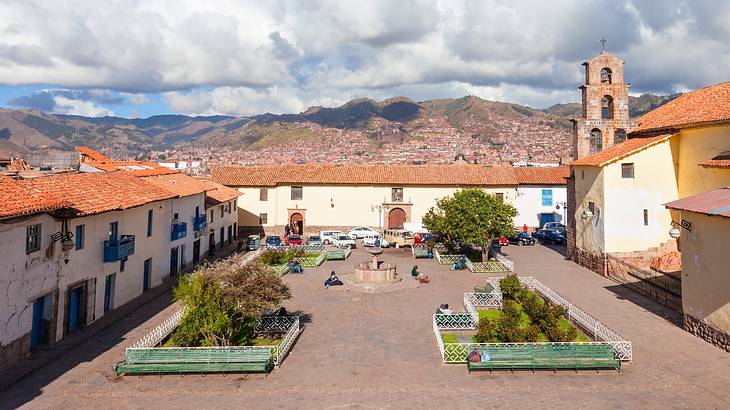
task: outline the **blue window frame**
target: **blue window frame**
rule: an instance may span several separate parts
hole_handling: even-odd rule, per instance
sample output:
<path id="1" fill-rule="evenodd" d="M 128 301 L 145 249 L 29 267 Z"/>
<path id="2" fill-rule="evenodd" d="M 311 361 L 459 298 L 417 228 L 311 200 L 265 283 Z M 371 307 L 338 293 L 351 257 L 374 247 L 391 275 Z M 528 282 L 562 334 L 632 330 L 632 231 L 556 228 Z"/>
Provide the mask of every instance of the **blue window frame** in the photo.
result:
<path id="1" fill-rule="evenodd" d="M 542 189 L 542 193 L 541 197 L 542 201 L 542 206 L 552 206 L 553 204 L 553 194 L 552 189 Z"/>
<path id="2" fill-rule="evenodd" d="M 109 234 L 109 241 L 112 242 L 116 242 L 118 238 L 118 222 L 115 221 L 110 223 Z"/>
<path id="3" fill-rule="evenodd" d="M 84 245 L 84 238 L 85 228 L 84 224 L 81 224 L 76 226 L 75 231 L 75 250 L 78 250 L 83 249 Z"/>

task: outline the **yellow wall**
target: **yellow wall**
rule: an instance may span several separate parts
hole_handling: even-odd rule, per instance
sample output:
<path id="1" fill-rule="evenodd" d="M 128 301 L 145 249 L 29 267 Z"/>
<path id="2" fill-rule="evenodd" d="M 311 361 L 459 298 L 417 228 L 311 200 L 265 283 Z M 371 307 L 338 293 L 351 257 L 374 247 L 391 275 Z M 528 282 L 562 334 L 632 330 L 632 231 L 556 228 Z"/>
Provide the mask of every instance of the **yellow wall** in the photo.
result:
<path id="1" fill-rule="evenodd" d="M 678 163 L 679 175 L 679 197 L 684 197 L 712 190 L 724 186 L 730 185 L 730 169 L 704 168 L 697 165 L 706 161 L 726 151 L 730 151 L 730 125 L 698 128 L 683 130 L 679 133 L 679 159 Z"/>
<path id="2" fill-rule="evenodd" d="M 727 239 L 730 238 L 730 218 L 716 216 L 714 217 L 687 211 L 682 211 L 682 217 L 692 223 L 692 232 L 682 229 L 682 236 L 680 240 L 682 255 L 682 300 L 684 313 L 694 317 L 726 332 L 730 332 L 730 266 L 727 259 L 728 247 Z"/>
<path id="3" fill-rule="evenodd" d="M 612 253 L 639 251 L 658 246 L 670 240 L 668 232 L 671 227 L 671 214 L 662 204 L 678 199 L 676 171 L 673 160 L 678 142 L 673 138 L 647 148 L 603 167 L 604 199 L 605 237 L 605 252 Z M 634 163 L 634 178 L 622 178 L 622 164 Z M 644 224 L 644 209 L 648 210 L 648 225 Z"/>
<path id="4" fill-rule="evenodd" d="M 604 192 L 602 168 L 595 166 L 573 166 L 576 192 L 576 209 L 571 212 L 575 212 L 576 228 L 576 247 L 584 251 L 593 252 L 603 252 L 605 248 L 604 219 L 603 215 L 604 203 Z M 588 210 L 588 202 L 594 202 L 596 211 L 592 217 L 585 219 L 582 216 L 584 212 Z"/>

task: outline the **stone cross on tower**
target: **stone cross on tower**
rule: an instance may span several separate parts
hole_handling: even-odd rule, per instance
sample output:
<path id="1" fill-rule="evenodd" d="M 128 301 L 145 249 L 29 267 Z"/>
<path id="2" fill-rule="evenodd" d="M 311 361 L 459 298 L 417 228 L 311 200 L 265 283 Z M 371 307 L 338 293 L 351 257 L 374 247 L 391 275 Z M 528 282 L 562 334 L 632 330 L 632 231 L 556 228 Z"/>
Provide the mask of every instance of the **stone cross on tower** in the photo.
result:
<path id="1" fill-rule="evenodd" d="M 605 38 L 603 38 L 599 41 L 602 43 L 602 51 L 605 51 L 605 45 L 607 41 Z"/>

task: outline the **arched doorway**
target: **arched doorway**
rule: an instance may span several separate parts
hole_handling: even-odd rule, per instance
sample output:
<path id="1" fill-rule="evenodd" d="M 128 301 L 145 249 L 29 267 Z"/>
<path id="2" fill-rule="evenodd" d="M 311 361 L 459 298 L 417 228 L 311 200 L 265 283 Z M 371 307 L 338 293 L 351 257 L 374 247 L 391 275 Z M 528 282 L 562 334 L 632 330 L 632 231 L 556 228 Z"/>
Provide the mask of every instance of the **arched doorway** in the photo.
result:
<path id="1" fill-rule="evenodd" d="M 393 208 L 388 215 L 388 229 L 402 229 L 406 220 L 406 213 L 403 209 L 399 208 Z"/>
<path id="2" fill-rule="evenodd" d="M 303 224 L 303 216 L 302 214 L 297 212 L 298 213 L 292 213 L 290 217 L 290 221 L 289 221 L 292 226 L 293 224 L 296 229 L 295 228 L 295 233 L 301 235 L 303 232 L 304 225 Z"/>

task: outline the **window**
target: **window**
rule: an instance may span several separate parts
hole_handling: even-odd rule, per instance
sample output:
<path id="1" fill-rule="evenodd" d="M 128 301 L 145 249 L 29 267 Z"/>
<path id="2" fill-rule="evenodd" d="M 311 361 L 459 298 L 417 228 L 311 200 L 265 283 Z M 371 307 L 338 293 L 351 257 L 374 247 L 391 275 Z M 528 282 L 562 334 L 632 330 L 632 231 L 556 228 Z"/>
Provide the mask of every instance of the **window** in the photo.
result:
<path id="1" fill-rule="evenodd" d="M 617 129 L 615 130 L 614 139 L 614 145 L 622 143 L 622 142 L 626 141 L 627 137 L 626 131 L 623 129 Z"/>
<path id="2" fill-rule="evenodd" d="M 648 226 L 649 222 L 648 211 L 648 209 L 644 209 L 643 212 L 644 225 L 647 226 Z"/>
<path id="3" fill-rule="evenodd" d="M 35 224 L 27 227 L 26 244 L 26 253 L 31 253 L 40 250 L 41 230 L 41 224 Z"/>
<path id="4" fill-rule="evenodd" d="M 118 236 L 118 222 L 115 221 L 110 223 L 109 232 L 109 240 L 110 242 L 114 242 L 117 240 Z"/>
<path id="5" fill-rule="evenodd" d="M 153 236 L 152 235 L 153 211 L 151 208 L 149 211 L 148 209 L 147 220 L 147 231 L 146 233 L 147 237 Z"/>
<path id="6" fill-rule="evenodd" d="M 292 186 L 291 189 L 291 200 L 302 200 L 303 194 L 303 190 L 301 186 Z"/>
<path id="7" fill-rule="evenodd" d="M 126 265 L 126 261 L 127 260 L 124 259 L 120 260 L 120 266 L 119 271 L 124 273 Z"/>
<path id="8" fill-rule="evenodd" d="M 602 132 L 598 129 L 595 128 L 590 131 L 590 152 L 593 153 L 598 152 L 602 150 Z"/>
<path id="9" fill-rule="evenodd" d="M 225 210 L 224 205 L 220 205 L 220 217 L 223 218 L 224 216 L 224 214 Z"/>
<path id="10" fill-rule="evenodd" d="M 85 226 L 82 224 L 76 226 L 75 231 L 75 250 L 78 250 L 83 249 L 84 245 L 84 240 Z"/>
<path id="11" fill-rule="evenodd" d="M 391 192 L 392 194 L 392 202 L 398 203 L 403 202 L 403 188 L 392 188 Z"/>
<path id="12" fill-rule="evenodd" d="M 199 215 L 199 206 L 196 206 L 195 209 L 195 216 L 198 217 Z"/>
<path id="13" fill-rule="evenodd" d="M 613 97 L 606 95 L 601 100 L 601 119 L 614 119 L 614 114 Z"/>
<path id="14" fill-rule="evenodd" d="M 622 178 L 633 179 L 634 177 L 634 164 L 632 163 L 622 163 L 621 166 Z"/>
<path id="15" fill-rule="evenodd" d="M 588 208 L 591 213 L 595 215 L 595 203 L 590 201 L 588 203 Z"/>
<path id="16" fill-rule="evenodd" d="M 211 210 L 210 215 L 210 221 L 208 222 L 213 223 L 214 221 L 214 210 Z"/>
<path id="17" fill-rule="evenodd" d="M 268 199 L 268 189 L 266 188 L 260 188 L 260 193 L 259 198 L 260 196 L 260 201 L 267 201 Z"/>
<path id="18" fill-rule="evenodd" d="M 585 178 L 585 174 L 584 170 L 581 170 L 581 179 L 584 179 Z"/>
<path id="19" fill-rule="evenodd" d="M 151 258 L 149 258 L 144 261 L 143 270 L 143 291 L 144 291 L 148 290 L 151 286 Z"/>
<path id="20" fill-rule="evenodd" d="M 260 213 L 259 216 L 260 220 L 260 224 L 263 225 L 269 224 L 268 223 L 268 217 L 267 213 Z"/>
<path id="21" fill-rule="evenodd" d="M 552 206 L 553 204 L 553 193 L 552 189 L 542 189 L 541 196 L 542 207 L 543 206 Z"/>
<path id="22" fill-rule="evenodd" d="M 496 193 L 495 195 L 497 199 L 501 200 L 499 201 L 504 201 L 504 193 Z"/>
<path id="23" fill-rule="evenodd" d="M 612 84 L 612 72 L 610 68 L 602 68 L 600 72 L 600 80 L 602 84 Z"/>
<path id="24" fill-rule="evenodd" d="M 237 200 L 234 200 L 233 203 L 233 208 L 236 209 L 237 207 Z"/>

